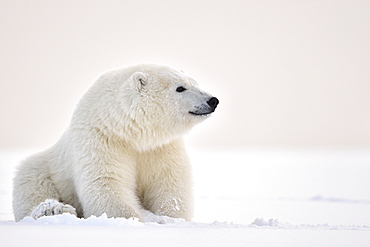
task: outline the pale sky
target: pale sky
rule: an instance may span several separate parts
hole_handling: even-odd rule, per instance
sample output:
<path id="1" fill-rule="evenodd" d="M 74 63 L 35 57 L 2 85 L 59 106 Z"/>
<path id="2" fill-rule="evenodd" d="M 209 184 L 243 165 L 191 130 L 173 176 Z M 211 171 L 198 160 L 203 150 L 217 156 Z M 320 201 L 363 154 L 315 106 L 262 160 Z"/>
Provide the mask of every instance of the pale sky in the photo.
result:
<path id="1" fill-rule="evenodd" d="M 67 128 L 75 106 L 81 97 L 99 75 L 108 69 L 146 62 L 167 64 L 184 71 L 198 81 L 200 87 L 220 99 L 220 104 L 213 116 L 190 132 L 187 138 L 190 145 L 208 147 L 370 147 L 370 1 L 338 1 L 334 0 L 306 1 L 242 0 L 176 1 L 172 0 L 158 1 L 141 0 L 131 1 L 49 1 L 22 1 L 0 0 L 0 66 L 0 148 L 13 147 L 47 147 L 55 143 Z"/>

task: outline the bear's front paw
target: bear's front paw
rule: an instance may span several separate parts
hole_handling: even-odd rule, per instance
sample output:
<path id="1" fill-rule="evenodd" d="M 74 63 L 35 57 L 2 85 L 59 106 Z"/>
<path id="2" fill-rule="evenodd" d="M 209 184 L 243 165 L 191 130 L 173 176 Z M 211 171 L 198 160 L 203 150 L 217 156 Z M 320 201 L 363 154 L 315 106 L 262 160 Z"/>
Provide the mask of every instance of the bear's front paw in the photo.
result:
<path id="1" fill-rule="evenodd" d="M 155 215 L 157 216 L 153 219 L 151 219 L 155 221 L 153 222 L 156 222 L 160 224 L 170 224 L 181 223 L 185 222 L 185 219 L 179 218 L 174 218 L 167 216 L 161 216 Z"/>
<path id="2" fill-rule="evenodd" d="M 68 204 L 64 204 L 56 200 L 52 199 L 47 199 L 38 206 L 32 211 L 31 216 L 35 219 L 37 219 L 43 216 L 49 216 L 61 214 L 66 213 L 68 213 L 76 215 L 76 209 Z"/>
<path id="3" fill-rule="evenodd" d="M 174 218 L 167 216 L 162 215 L 164 216 L 157 215 L 147 210 L 142 209 L 141 212 L 143 222 L 153 222 L 161 224 L 169 224 L 180 223 L 185 222 L 185 219 L 179 218 Z"/>

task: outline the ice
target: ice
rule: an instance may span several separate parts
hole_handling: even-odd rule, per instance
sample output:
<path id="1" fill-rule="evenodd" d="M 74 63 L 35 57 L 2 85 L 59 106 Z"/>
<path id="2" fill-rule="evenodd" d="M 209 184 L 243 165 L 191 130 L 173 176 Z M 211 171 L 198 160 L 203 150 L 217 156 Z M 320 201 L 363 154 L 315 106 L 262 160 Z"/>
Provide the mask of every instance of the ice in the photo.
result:
<path id="1" fill-rule="evenodd" d="M 14 222 L 11 205 L 12 179 L 16 166 L 22 158 L 39 150 L 1 150 L 0 155 L 0 246 L 41 246 L 51 243 L 55 246 L 123 246 L 266 246 L 370 246 L 370 197 L 368 193 L 370 168 L 370 153 L 364 150 L 189 150 L 193 166 L 195 197 L 195 216 L 193 222 L 185 222 L 181 219 L 168 221 L 152 218 L 156 216 L 148 213 L 146 220 L 155 222 L 141 222 L 137 219 L 109 218 L 105 215 L 81 219 L 69 214 L 42 217 L 36 220 L 28 216 L 20 222 Z"/>

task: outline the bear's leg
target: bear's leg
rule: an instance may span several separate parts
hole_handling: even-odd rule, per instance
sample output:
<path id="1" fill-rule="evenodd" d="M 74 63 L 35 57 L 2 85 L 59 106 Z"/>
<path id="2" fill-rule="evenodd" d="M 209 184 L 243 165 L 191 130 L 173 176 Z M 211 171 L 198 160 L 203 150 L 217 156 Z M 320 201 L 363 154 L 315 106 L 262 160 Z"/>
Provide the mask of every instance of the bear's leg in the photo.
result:
<path id="1" fill-rule="evenodd" d="M 84 217 L 86 218 L 92 216 L 99 216 L 106 213 L 108 217 L 113 217 L 136 218 L 141 219 L 140 210 L 141 208 L 135 195 L 132 191 L 136 190 L 127 186 L 127 183 L 122 183 L 112 178 L 107 178 L 103 177 L 96 180 L 91 183 L 78 189 L 79 196 L 83 209 Z"/>
<path id="2" fill-rule="evenodd" d="M 25 217 L 31 215 L 36 218 L 46 215 L 52 215 L 54 208 L 54 215 L 63 212 L 75 213 L 71 206 L 62 206 L 55 203 L 50 204 L 50 207 L 44 203 L 48 199 L 54 199 L 53 201 L 57 202 L 60 197 L 51 178 L 49 171 L 47 157 L 45 154 L 38 154 L 27 159 L 20 166 L 13 182 L 13 208 L 16 221 L 19 221 Z"/>
<path id="3" fill-rule="evenodd" d="M 83 216 L 86 218 L 92 216 L 99 216 L 106 213 L 108 217 L 141 218 L 140 211 L 141 207 L 137 198 L 135 191 L 135 183 L 134 174 L 130 175 L 130 172 L 120 172 L 118 173 L 110 170 L 105 176 L 106 171 L 98 169 L 104 166 L 96 166 L 92 173 L 88 170 L 83 170 L 79 175 L 80 182 L 77 182 L 77 187 L 76 187 L 79 199 L 83 208 Z"/>
<path id="4" fill-rule="evenodd" d="M 179 191 L 165 191 L 163 190 L 159 192 L 154 196 L 151 196 L 151 199 L 144 204 L 150 205 L 146 207 L 156 215 L 161 216 L 167 216 L 173 218 L 181 218 L 187 220 L 185 221 L 190 221 L 192 217 L 193 212 L 192 197 L 190 194 L 185 193 L 179 194 Z"/>
<path id="5" fill-rule="evenodd" d="M 108 217 L 141 218 L 140 212 L 141 208 L 136 192 L 136 163 L 130 150 L 126 150 L 122 144 L 121 139 L 110 138 L 100 133 L 96 135 L 90 130 L 85 137 L 74 140 L 74 147 L 79 150 L 75 153 L 76 165 L 74 168 L 74 183 L 77 196 L 83 210 L 83 217 L 86 218 L 92 216 L 100 216 L 105 213 Z"/>
<path id="6" fill-rule="evenodd" d="M 159 216 L 167 216 L 173 218 L 182 218 L 188 221 L 192 219 L 193 209 L 192 180 L 191 169 L 185 149 L 181 141 L 175 141 L 147 154 L 148 155 L 143 164 L 141 173 L 146 174 L 151 174 L 150 182 L 145 182 L 144 190 L 145 190 L 142 200 L 144 208 Z"/>

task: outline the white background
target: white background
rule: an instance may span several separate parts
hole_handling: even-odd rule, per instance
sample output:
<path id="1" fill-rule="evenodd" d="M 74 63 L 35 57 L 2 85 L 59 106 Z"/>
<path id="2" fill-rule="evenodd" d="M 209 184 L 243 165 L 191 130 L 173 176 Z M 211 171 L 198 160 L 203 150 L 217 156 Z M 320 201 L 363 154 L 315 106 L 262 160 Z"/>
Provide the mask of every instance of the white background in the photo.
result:
<path id="1" fill-rule="evenodd" d="M 74 108 L 80 98 L 100 74 L 109 69 L 144 62 L 164 63 L 183 70 L 197 79 L 201 87 L 219 98 L 220 104 L 215 115 L 205 123 L 196 127 L 190 138 L 191 144 L 196 146 L 245 147 L 285 146 L 322 147 L 370 147 L 370 46 L 370 2 L 365 0 L 341 1 L 332 0 L 312 1 L 281 1 L 265 0 L 259 1 L 229 0 L 150 1 L 146 0 L 128 1 L 49 1 L 21 1 L 0 0 L 0 67 L 0 146 L 26 147 L 33 146 L 50 146 L 59 138 L 67 127 Z"/>

